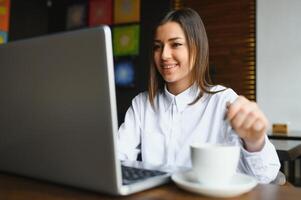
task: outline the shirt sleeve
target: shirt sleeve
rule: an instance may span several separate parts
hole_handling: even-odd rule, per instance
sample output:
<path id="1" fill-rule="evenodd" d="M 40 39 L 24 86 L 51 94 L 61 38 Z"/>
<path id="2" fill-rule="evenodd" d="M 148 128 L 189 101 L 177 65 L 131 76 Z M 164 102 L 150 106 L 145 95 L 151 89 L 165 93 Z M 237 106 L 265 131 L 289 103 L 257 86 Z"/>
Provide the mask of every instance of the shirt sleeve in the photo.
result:
<path id="1" fill-rule="evenodd" d="M 142 97 L 142 94 L 140 94 L 134 98 L 131 105 L 127 111 L 125 116 L 125 120 L 124 121 L 119 128 L 118 133 L 117 148 L 118 152 L 118 156 L 120 160 L 129 160 L 133 161 L 137 159 L 137 157 L 140 152 L 140 119 L 139 115 L 141 106 L 139 105 Z"/>
<path id="2" fill-rule="evenodd" d="M 280 168 L 280 164 L 278 156 L 274 146 L 268 139 L 267 134 L 265 137 L 265 143 L 263 147 L 260 151 L 256 152 L 248 152 L 244 147 L 242 139 L 238 135 L 232 128 L 226 119 L 224 123 L 228 137 L 228 142 L 240 146 L 241 150 L 240 158 L 238 168 L 238 172 L 240 172 L 255 177 L 259 183 L 265 183 L 263 184 L 269 183 L 275 179 L 278 173 Z M 232 90 L 228 89 L 225 93 L 224 100 L 223 104 L 226 104 L 227 101 L 233 102 L 237 97 L 236 93 Z M 222 106 L 226 107 L 225 105 Z"/>
<path id="3" fill-rule="evenodd" d="M 241 157 L 239 167 L 241 171 L 253 176 L 257 179 L 259 183 L 265 183 L 263 184 L 269 183 L 275 179 L 278 173 L 280 168 L 280 164 L 278 156 L 274 146 L 271 143 L 266 134 L 265 139 L 265 143 L 261 151 L 255 152 L 248 152 L 248 151 L 244 149 L 242 142 L 241 143 Z"/>

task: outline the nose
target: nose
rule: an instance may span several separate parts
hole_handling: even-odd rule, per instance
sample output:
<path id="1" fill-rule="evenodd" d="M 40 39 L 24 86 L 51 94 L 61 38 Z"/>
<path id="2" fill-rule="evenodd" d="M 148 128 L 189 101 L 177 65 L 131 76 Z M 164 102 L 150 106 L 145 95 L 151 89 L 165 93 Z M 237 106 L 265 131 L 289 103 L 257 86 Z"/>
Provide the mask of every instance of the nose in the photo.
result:
<path id="1" fill-rule="evenodd" d="M 170 58 L 171 58 L 171 49 L 166 45 L 165 45 L 162 50 L 161 57 L 162 60 L 166 60 Z"/>

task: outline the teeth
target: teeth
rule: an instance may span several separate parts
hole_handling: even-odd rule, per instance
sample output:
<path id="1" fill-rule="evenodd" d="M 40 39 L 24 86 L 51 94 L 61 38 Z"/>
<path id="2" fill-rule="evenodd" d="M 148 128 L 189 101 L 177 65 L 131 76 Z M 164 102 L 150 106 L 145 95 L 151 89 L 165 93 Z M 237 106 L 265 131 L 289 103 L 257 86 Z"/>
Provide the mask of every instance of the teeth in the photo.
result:
<path id="1" fill-rule="evenodd" d="M 166 69 L 172 68 L 176 66 L 176 64 L 171 64 L 167 65 L 163 65 L 163 68 L 168 68 Z"/>

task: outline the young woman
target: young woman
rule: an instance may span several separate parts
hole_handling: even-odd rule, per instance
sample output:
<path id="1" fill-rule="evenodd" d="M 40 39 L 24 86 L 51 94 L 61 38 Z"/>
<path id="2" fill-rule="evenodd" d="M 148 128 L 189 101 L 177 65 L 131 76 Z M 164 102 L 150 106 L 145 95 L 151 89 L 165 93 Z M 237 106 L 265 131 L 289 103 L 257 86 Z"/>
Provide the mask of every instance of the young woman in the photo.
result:
<path id="1" fill-rule="evenodd" d="M 119 129 L 118 138 L 119 157 L 123 160 L 136 160 L 139 153 L 141 153 L 142 161 L 153 164 L 183 167 L 191 167 L 190 152 L 190 144 L 196 142 L 229 144 L 241 146 L 241 154 L 238 171 L 254 176 L 260 183 L 267 183 L 273 180 L 276 176 L 280 167 L 279 161 L 275 149 L 266 136 L 268 121 L 255 102 L 251 102 L 243 96 L 239 96 L 231 89 L 219 85 L 214 86 L 209 83 L 208 62 L 209 52 L 206 32 L 200 16 L 192 9 L 186 8 L 167 13 L 155 30 L 152 62 L 150 68 L 149 87 L 148 92 L 141 93 L 134 98 L 131 106 L 126 113 L 125 120 Z"/>

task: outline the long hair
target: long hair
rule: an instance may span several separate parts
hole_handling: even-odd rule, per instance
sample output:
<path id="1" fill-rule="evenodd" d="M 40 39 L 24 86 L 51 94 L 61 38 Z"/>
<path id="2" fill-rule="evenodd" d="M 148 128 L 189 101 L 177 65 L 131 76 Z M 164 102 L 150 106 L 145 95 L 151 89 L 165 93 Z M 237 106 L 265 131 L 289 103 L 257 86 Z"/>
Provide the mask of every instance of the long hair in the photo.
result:
<path id="1" fill-rule="evenodd" d="M 197 12 L 190 8 L 182 8 L 184 9 L 175 10 L 168 12 L 165 16 L 159 23 L 156 27 L 154 34 L 157 28 L 162 25 L 166 24 L 168 22 L 174 22 L 178 23 L 183 30 L 185 35 L 188 46 L 189 52 L 189 62 L 194 66 L 192 70 L 192 75 L 193 81 L 197 84 L 201 91 L 193 102 L 190 103 L 190 105 L 195 103 L 202 97 L 204 93 L 217 93 L 210 91 L 210 87 L 212 87 L 211 81 L 209 73 L 209 49 L 208 40 L 205 28 L 200 16 Z M 154 57 L 153 58 L 154 53 L 153 49 L 151 55 L 152 55 L 150 67 L 149 80 L 148 88 L 149 96 L 149 100 L 152 106 L 154 106 L 154 99 L 157 93 L 164 88 L 164 81 L 155 66 Z"/>

